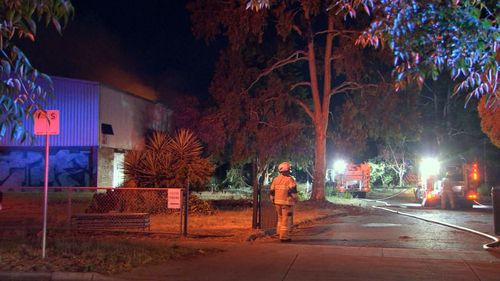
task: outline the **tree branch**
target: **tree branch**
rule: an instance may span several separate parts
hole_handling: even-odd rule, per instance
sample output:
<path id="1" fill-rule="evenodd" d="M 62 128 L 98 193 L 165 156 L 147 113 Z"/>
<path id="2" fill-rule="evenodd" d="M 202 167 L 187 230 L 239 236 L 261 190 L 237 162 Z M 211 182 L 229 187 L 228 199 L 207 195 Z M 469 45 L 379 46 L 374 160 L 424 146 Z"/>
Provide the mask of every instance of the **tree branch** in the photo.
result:
<path id="1" fill-rule="evenodd" d="M 355 82 L 343 82 L 342 84 L 332 89 L 331 88 L 330 95 L 333 95 L 353 90 L 358 90 L 362 88 L 363 88 L 363 86 Z"/>
<path id="2" fill-rule="evenodd" d="M 295 52 L 288 57 L 284 59 L 278 61 L 266 69 L 261 73 L 256 78 L 245 91 L 249 91 L 255 84 L 259 82 L 261 78 L 268 75 L 275 70 L 284 66 L 300 61 L 307 60 L 307 52 L 300 50 Z"/>
<path id="3" fill-rule="evenodd" d="M 363 32 L 352 30 L 345 30 L 331 29 L 327 29 L 329 30 L 325 30 L 317 32 L 314 35 L 315 37 L 323 34 L 328 34 L 333 33 L 333 36 L 340 36 L 338 35 L 344 36 L 348 38 L 352 38 L 352 37 L 348 35 L 357 35 L 362 33 Z"/>
<path id="4" fill-rule="evenodd" d="M 306 104 L 301 100 L 297 98 L 293 97 L 290 96 L 289 98 L 294 102 L 299 105 L 299 106 L 303 108 L 303 109 L 309 117 L 313 120 L 314 120 L 314 116 L 312 111 L 311 110 L 308 106 L 307 104 Z"/>
<path id="5" fill-rule="evenodd" d="M 303 86 L 311 87 L 311 83 L 309 82 L 304 81 L 296 83 L 291 86 L 290 91 L 293 91 L 295 88 Z"/>

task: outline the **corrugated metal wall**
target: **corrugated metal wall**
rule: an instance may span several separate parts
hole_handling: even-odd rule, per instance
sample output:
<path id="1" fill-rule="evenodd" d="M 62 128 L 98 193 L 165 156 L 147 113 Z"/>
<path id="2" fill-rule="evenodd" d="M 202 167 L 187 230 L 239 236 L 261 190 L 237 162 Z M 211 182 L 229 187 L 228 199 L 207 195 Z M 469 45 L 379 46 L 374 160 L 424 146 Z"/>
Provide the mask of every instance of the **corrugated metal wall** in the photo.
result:
<path id="1" fill-rule="evenodd" d="M 57 77 L 52 77 L 54 85 L 54 98 L 49 101 L 46 109 L 59 110 L 60 116 L 60 134 L 56 136 L 50 136 L 50 146 L 70 147 L 95 146 L 99 146 L 99 131 L 100 127 L 99 120 L 99 83 L 95 82 Z M 0 142 L 0 146 L 45 146 L 45 136 L 36 136 L 34 144 L 28 143 L 20 143 L 17 141 L 13 141 L 8 137 L 3 138 Z M 27 130 L 33 132 L 33 121 L 25 123 Z"/>

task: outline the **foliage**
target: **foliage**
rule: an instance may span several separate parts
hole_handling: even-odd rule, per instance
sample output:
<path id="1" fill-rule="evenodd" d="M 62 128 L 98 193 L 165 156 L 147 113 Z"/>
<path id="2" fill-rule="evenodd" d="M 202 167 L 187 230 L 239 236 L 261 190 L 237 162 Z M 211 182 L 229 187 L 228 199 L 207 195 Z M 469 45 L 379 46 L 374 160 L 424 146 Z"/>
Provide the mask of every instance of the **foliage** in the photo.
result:
<path id="1" fill-rule="evenodd" d="M 222 181 L 222 185 L 229 188 L 230 189 L 239 189 L 251 187 L 251 186 L 247 184 L 248 180 L 243 174 L 243 171 L 241 167 L 232 167 L 227 171 L 226 176 L 223 182 Z"/>
<path id="2" fill-rule="evenodd" d="M 500 4 L 496 1 L 463 0 L 449 1 L 428 0 L 424 1 L 410 0 L 381 0 L 377 1 L 367 0 L 375 3 L 373 11 L 374 19 L 366 32 L 358 39 L 358 43 L 365 45 L 370 44 L 374 46 L 388 44 L 394 54 L 394 61 L 395 73 L 397 80 L 396 89 L 401 89 L 413 81 L 417 81 L 422 86 L 426 77 L 437 79 L 440 73 L 445 70 L 449 70 L 453 79 L 460 81 L 455 91 L 468 91 L 468 100 L 473 96 L 478 98 L 486 93 L 489 97 L 486 106 L 491 106 L 498 103 L 498 89 L 499 67 L 497 57 L 497 53 L 500 48 L 500 12 Z"/>
<path id="3" fill-rule="evenodd" d="M 401 187 L 404 185 L 403 178 L 407 171 L 408 167 L 408 160 L 410 156 L 409 150 L 406 138 L 402 138 L 397 140 L 390 139 L 383 148 L 379 149 L 379 154 L 381 158 L 386 162 L 388 167 L 396 174 L 397 182 L 397 186 Z"/>
<path id="4" fill-rule="evenodd" d="M 191 214 L 206 215 L 213 215 L 215 212 L 213 205 L 209 202 L 205 200 L 200 199 L 200 198 L 193 194 L 190 194 L 189 199 L 189 205 L 188 203 L 189 209 L 189 213 Z"/>
<path id="5" fill-rule="evenodd" d="M 374 158 L 369 161 L 369 163 L 371 167 L 371 178 L 370 180 L 371 184 L 375 186 L 378 182 L 383 187 L 387 187 L 389 184 L 397 179 L 397 176 L 395 172 L 387 163 L 387 162 L 379 158 Z"/>
<path id="6" fill-rule="evenodd" d="M 131 151 L 126 154 L 124 165 L 124 172 L 128 181 L 133 181 L 137 187 L 183 187 L 189 183 L 190 187 L 197 188 L 203 187 L 209 180 L 214 169 L 213 165 L 208 158 L 203 157 L 202 152 L 203 148 L 199 141 L 191 131 L 182 129 L 172 138 L 167 134 L 160 132 L 155 132 L 148 138 L 144 149 L 137 151 Z"/>
<path id="7" fill-rule="evenodd" d="M 20 1 L 2 0 L 0 4 L 0 56 L 0 90 L 1 94 L 0 99 L 0 139 L 8 134 L 12 137 L 24 141 L 27 137 L 31 137 L 31 133 L 26 131 L 23 124 L 23 120 L 33 117 L 34 112 L 38 109 L 43 109 L 46 99 L 53 94 L 52 82 L 50 78 L 33 67 L 28 58 L 13 42 L 14 38 L 28 38 L 34 42 L 37 30 L 37 22 L 42 22 L 46 25 L 52 24 L 56 30 L 60 33 L 73 13 L 73 6 L 69 0 L 28 0 Z"/>
<path id="8" fill-rule="evenodd" d="M 266 86 L 256 88 L 254 92 L 241 95 L 241 89 L 250 83 L 248 76 L 256 70 L 252 67 L 246 65 L 245 60 L 253 60 L 253 56 L 230 50 L 226 50 L 218 62 L 213 80 L 210 87 L 210 94 L 213 102 L 212 106 L 198 111 L 192 109 L 194 103 L 191 98 L 184 98 L 190 105 L 182 110 L 178 119 L 184 123 L 191 123 L 193 128 L 199 133 L 200 137 L 207 145 L 209 152 L 216 156 L 215 158 L 222 163 L 227 163 L 231 166 L 245 168 L 245 164 L 251 163 L 256 166 L 256 173 L 252 176 L 251 183 L 255 184 L 258 178 L 265 177 L 276 163 L 286 159 L 295 163 L 307 157 L 310 153 L 310 147 L 307 135 L 303 133 L 304 124 L 301 120 L 300 111 L 288 100 L 284 83 L 275 77 L 270 78 Z M 225 183 L 233 180 L 230 173 Z M 242 179 L 238 185 L 246 185 Z M 180 99 L 179 103 L 186 104 Z"/>
<path id="9" fill-rule="evenodd" d="M 485 103 L 488 107 L 498 104 L 499 99 L 498 92 L 499 67 L 497 56 L 500 49 L 500 5 L 498 1 L 484 0 L 455 0 L 451 1 L 429 0 L 422 1 L 411 0 L 338 0 L 333 2 L 327 9 L 338 7 L 352 16 L 356 16 L 356 9 L 361 6 L 368 15 L 373 15 L 370 27 L 358 38 L 357 43 L 365 46 L 369 44 L 375 47 L 389 45 L 394 55 L 395 78 L 397 78 L 396 89 L 401 89 L 416 81 L 421 87 L 426 77 L 438 78 L 439 73 L 446 69 L 450 71 L 453 78 L 460 81 L 455 92 L 468 90 L 468 100 L 473 96 L 478 98 L 483 95 L 487 95 L 489 100 Z M 246 8 L 258 11 L 265 8 L 270 8 L 270 0 L 248 0 Z"/>
<path id="10" fill-rule="evenodd" d="M 419 109 L 421 117 L 421 123 L 425 125 L 423 129 L 423 138 L 421 149 L 434 154 L 442 159 L 457 160 L 461 158 L 471 161 L 479 156 L 477 151 L 474 151 L 479 139 L 483 139 L 484 135 L 481 131 L 477 111 L 475 106 L 470 106 L 464 110 L 464 104 L 467 97 L 464 95 L 454 95 L 451 78 L 446 75 L 440 75 L 437 81 L 426 80 L 419 101 Z M 476 99 L 469 102 L 476 103 Z"/>
<path id="11" fill-rule="evenodd" d="M 491 186 L 490 186 L 485 183 L 479 185 L 478 190 L 479 196 L 482 198 L 487 198 L 491 196 Z"/>
<path id="12" fill-rule="evenodd" d="M 348 152 L 352 155 L 361 153 L 367 149 L 367 143 L 370 142 L 376 143 L 379 147 L 386 147 L 395 143 L 401 143 L 414 142 L 419 139 L 422 128 L 420 121 L 420 114 L 417 105 L 417 94 L 409 91 L 405 92 L 395 93 L 386 83 L 385 87 L 379 86 L 375 91 L 365 92 L 348 98 L 338 110 L 336 116 L 339 121 L 335 125 L 330 132 L 330 136 L 338 149 L 344 151 Z"/>
<path id="13" fill-rule="evenodd" d="M 481 121 L 481 128 L 484 133 L 488 136 L 490 140 L 496 147 L 500 148 L 500 110 L 493 107 L 489 107 L 485 106 L 487 98 L 486 97 L 482 97 L 478 105 L 478 110 Z"/>
<path id="14" fill-rule="evenodd" d="M 111 211 L 122 212 L 145 212 L 153 214 L 164 213 L 168 211 L 166 201 L 167 203 L 167 194 L 163 191 L 146 191 L 148 192 L 137 190 L 122 190 L 118 189 L 104 193 L 95 193 L 91 202 L 86 210 L 89 213 L 107 213 Z"/>
<path id="15" fill-rule="evenodd" d="M 330 103 L 332 96 L 353 91 L 359 89 L 357 73 L 352 70 L 358 68 L 362 59 L 362 50 L 353 48 L 358 28 L 355 24 L 343 21 L 344 17 L 352 13 L 341 6 L 332 6 L 330 1 L 279 1 L 270 3 L 269 10 L 254 12 L 249 10 L 237 0 L 220 2 L 219 1 L 194 0 L 188 4 L 193 24 L 193 33 L 198 37 L 210 41 L 221 35 L 228 39 L 228 49 L 220 58 L 238 62 L 242 67 L 236 68 L 249 71 L 231 71 L 232 76 L 219 80 L 217 89 L 231 87 L 237 82 L 233 90 L 235 95 L 253 96 L 257 98 L 262 95 L 258 90 L 265 89 L 279 93 L 280 99 L 301 109 L 303 114 L 309 118 L 312 124 L 310 135 L 314 132 L 314 140 L 310 140 L 310 146 L 314 145 L 314 177 L 312 195 L 312 200 L 324 200 L 324 184 L 326 161 L 326 131 L 328 126 L 330 113 Z M 234 110 L 241 108 L 237 100 L 231 99 Z M 257 118 L 252 122 L 257 126 L 263 121 Z M 238 60 L 239 54 L 244 54 L 245 60 Z M 274 132 L 282 131 L 283 126 L 278 126 Z M 242 148 L 249 148 L 248 144 L 243 142 Z M 231 56 L 231 51 L 237 52 L 238 56 Z M 282 85 L 276 89 L 276 80 Z M 232 91 L 221 91 L 225 95 Z M 286 138 L 287 143 L 294 138 Z M 279 151 L 284 149 L 278 145 Z M 230 117 L 237 119 L 236 115 Z"/>

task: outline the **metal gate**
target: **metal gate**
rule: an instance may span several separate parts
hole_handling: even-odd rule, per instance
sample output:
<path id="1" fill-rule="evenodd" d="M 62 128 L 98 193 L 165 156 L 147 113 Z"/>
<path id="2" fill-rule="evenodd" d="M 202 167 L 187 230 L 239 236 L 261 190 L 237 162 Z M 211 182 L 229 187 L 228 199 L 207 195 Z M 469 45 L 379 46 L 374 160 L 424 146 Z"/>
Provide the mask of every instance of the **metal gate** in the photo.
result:
<path id="1" fill-rule="evenodd" d="M 260 188 L 258 204 L 259 208 L 259 214 L 258 227 L 265 231 L 271 230 L 276 228 L 277 220 L 277 216 L 275 208 L 273 202 L 271 202 L 269 193 L 270 189 L 269 185 Z"/>

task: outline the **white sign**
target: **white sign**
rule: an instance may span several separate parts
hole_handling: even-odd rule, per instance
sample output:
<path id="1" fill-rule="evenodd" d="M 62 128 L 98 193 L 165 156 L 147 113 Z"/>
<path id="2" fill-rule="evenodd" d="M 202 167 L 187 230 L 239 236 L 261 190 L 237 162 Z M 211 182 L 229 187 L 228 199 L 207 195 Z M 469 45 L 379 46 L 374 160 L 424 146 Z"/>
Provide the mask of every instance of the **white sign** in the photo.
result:
<path id="1" fill-rule="evenodd" d="M 168 190 L 167 207 L 170 209 L 180 209 L 181 207 L 182 194 L 182 190 L 179 188 L 169 188 Z"/>
<path id="2" fill-rule="evenodd" d="M 34 135 L 59 135 L 59 110 L 49 110 L 43 111 L 38 109 L 34 114 Z"/>

